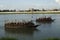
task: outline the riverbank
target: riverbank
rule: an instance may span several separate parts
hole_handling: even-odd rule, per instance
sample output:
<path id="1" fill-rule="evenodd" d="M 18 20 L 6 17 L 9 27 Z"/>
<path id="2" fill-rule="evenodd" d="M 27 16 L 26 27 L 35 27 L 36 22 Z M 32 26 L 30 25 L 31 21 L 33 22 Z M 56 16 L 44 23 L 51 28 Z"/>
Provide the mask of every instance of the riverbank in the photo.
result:
<path id="1" fill-rule="evenodd" d="M 18 40 L 16 38 L 8 37 L 1 37 L 0 40 Z"/>
<path id="2" fill-rule="evenodd" d="M 60 11 L 38 11 L 34 12 L 0 12 L 0 14 L 33 14 L 31 13 L 36 14 L 60 14 Z"/>

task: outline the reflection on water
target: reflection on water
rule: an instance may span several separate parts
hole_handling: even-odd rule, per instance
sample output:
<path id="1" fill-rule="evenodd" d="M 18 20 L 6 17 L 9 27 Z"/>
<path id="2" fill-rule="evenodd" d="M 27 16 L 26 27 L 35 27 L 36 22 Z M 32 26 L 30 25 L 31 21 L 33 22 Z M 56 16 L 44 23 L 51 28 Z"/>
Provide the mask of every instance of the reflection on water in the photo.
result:
<path id="1" fill-rule="evenodd" d="M 43 14 L 32 14 L 34 15 L 30 14 L 10 14 L 8 15 L 0 15 L 0 37 L 5 37 L 3 36 L 8 37 L 14 37 L 19 39 L 20 40 L 38 40 L 51 37 L 60 37 L 60 14 L 45 14 L 45 17 L 46 16 L 49 17 L 47 16 L 52 16 L 53 20 L 54 19 L 56 20 L 54 22 L 46 23 L 37 23 L 35 22 L 36 18 L 39 18 L 44 16 Z M 10 30 L 5 30 L 4 26 L 5 20 L 11 20 L 9 21 L 14 20 L 19 20 L 17 21 L 23 20 L 27 20 L 25 21 L 30 20 L 28 21 L 33 20 L 35 24 L 37 24 L 41 25 L 36 28 L 39 30 L 28 30 L 18 29 L 12 30 L 14 29 Z M 33 15 L 33 19 L 32 17 Z"/>
<path id="2" fill-rule="evenodd" d="M 34 31 L 39 31 L 36 29 L 37 30 L 33 30 L 25 29 L 27 30 L 21 29 L 8 29 L 6 30 L 5 31 L 5 35 L 11 37 L 16 37 L 20 40 L 20 39 L 23 40 L 33 40 Z"/>
<path id="3" fill-rule="evenodd" d="M 34 30 L 32 29 L 5 29 L 5 32 L 12 33 L 20 33 L 29 34 L 33 34 Z"/>

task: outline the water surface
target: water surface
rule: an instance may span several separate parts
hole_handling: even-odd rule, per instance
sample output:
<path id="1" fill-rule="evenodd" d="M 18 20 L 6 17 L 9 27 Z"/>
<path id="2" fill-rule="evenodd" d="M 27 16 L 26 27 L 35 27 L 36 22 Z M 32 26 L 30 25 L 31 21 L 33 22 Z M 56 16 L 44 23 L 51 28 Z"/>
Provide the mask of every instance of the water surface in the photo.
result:
<path id="1" fill-rule="evenodd" d="M 45 38 L 54 37 L 60 37 L 60 14 L 32 14 L 34 15 L 30 14 L 7 14 L 9 15 L 5 14 L 7 15 L 0 15 L 0 37 L 14 37 L 19 39 L 20 40 L 41 40 Z M 19 30 L 21 31 L 6 31 L 4 28 L 5 21 L 8 20 L 12 21 L 17 20 L 19 21 L 24 20 L 28 21 L 29 20 L 36 20 L 36 18 L 45 17 L 43 16 L 48 16 L 46 17 L 51 16 L 54 20 L 55 18 L 55 21 L 51 23 L 41 23 L 40 26 L 37 27 L 37 30 L 35 30 L 31 31 L 33 30 L 29 31 L 30 30 L 25 31 Z"/>

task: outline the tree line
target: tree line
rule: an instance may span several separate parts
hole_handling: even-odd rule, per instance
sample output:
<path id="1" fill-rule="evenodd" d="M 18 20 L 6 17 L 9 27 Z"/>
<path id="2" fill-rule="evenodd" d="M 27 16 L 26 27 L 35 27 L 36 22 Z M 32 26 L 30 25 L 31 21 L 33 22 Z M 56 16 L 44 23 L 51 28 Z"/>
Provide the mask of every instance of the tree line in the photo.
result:
<path id="1" fill-rule="evenodd" d="M 60 9 L 55 9 L 49 10 L 43 9 L 41 10 L 37 9 L 34 9 L 30 10 L 17 10 L 20 12 L 25 12 L 36 11 L 60 11 Z M 0 10 L 0 12 L 16 12 L 16 10 Z"/>
<path id="2" fill-rule="evenodd" d="M 16 12 L 16 10 L 0 10 L 0 12 Z"/>

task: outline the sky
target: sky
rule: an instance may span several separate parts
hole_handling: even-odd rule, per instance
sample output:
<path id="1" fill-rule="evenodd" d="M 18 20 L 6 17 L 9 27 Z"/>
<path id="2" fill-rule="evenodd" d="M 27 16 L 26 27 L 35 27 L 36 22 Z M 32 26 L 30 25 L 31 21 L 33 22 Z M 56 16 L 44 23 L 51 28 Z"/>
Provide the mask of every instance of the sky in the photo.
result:
<path id="1" fill-rule="evenodd" d="M 22 9 L 23 10 L 31 8 L 40 9 L 44 8 L 45 9 L 49 9 L 60 8 L 60 0 L 0 0 L 0 9 L 15 9 L 19 10 Z"/>

